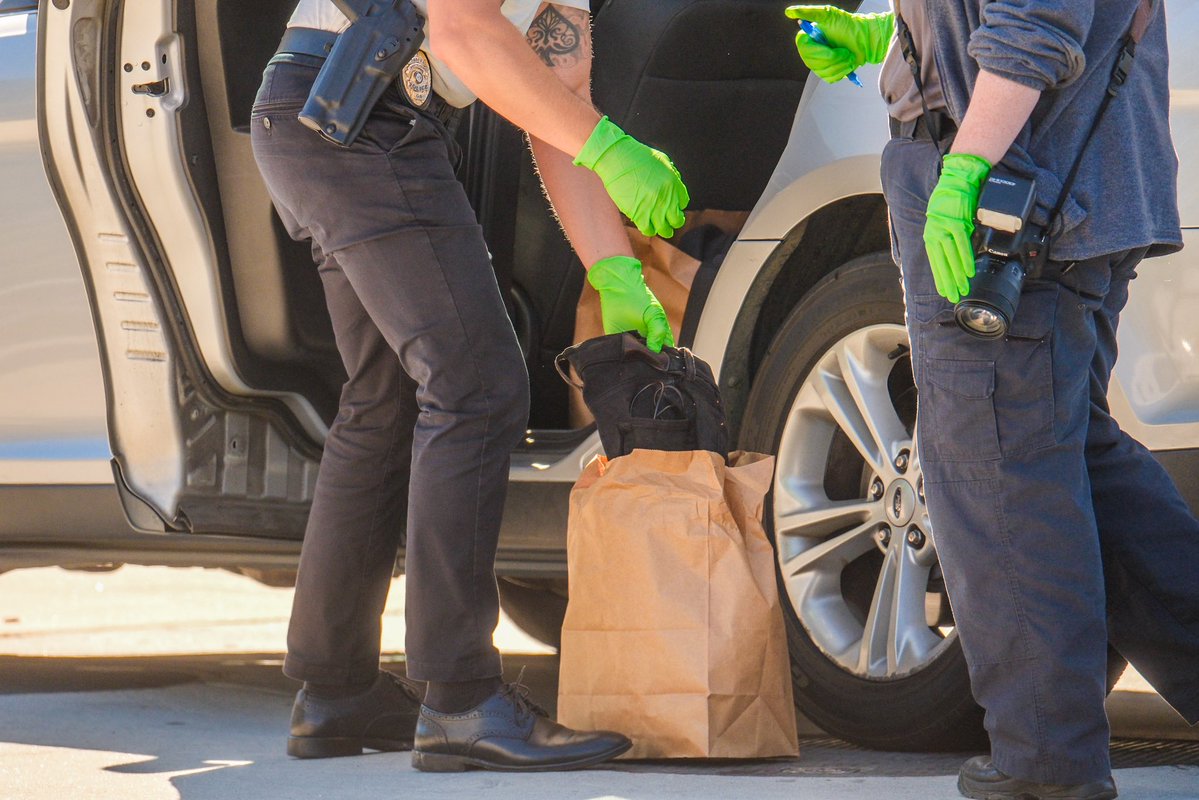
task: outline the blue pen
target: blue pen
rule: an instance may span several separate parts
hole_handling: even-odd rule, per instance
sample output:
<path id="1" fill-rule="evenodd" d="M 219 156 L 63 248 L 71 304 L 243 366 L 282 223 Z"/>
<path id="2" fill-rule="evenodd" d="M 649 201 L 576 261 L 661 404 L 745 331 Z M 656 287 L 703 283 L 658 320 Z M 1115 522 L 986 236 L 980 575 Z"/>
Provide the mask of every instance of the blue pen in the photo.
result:
<path id="1" fill-rule="evenodd" d="M 800 20 L 799 24 L 801 28 L 812 40 L 818 44 L 828 45 L 828 41 L 822 31 L 816 24 L 806 20 Z M 848 80 L 859 87 L 864 87 L 854 70 L 847 75 Z"/>

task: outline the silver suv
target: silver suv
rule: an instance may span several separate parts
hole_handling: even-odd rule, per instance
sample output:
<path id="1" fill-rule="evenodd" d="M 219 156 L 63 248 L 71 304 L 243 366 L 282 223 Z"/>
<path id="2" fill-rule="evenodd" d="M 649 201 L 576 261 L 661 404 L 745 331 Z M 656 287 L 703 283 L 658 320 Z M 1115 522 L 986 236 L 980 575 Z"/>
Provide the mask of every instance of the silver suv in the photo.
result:
<path id="1" fill-rule="evenodd" d="M 0 317 L 5 325 L 0 375 L 0 566 L 136 563 L 223 566 L 284 583 L 294 566 L 323 441 L 343 377 L 308 250 L 286 238 L 249 154 L 251 98 L 295 0 L 129 0 L 125 2 L 0 0 Z M 738 446 L 779 455 L 767 520 L 777 547 L 797 703 L 821 727 L 850 740 L 886 749 L 961 746 L 983 735 L 919 496 L 920 460 L 911 438 L 916 401 L 878 171 L 886 118 L 876 92 L 806 79 L 778 0 L 595 0 L 596 102 L 632 133 L 674 155 L 705 221 L 676 244 L 694 266 L 681 337 L 717 369 Z M 583 273 L 546 210 L 521 135 L 484 107 L 476 107 L 460 129 L 463 180 L 483 223 L 532 376 L 534 402 L 527 441 L 516 454 L 499 561 L 505 607 L 527 630 L 553 643 L 564 605 L 564 532 L 570 484 L 600 446 L 591 427 L 571 425 L 570 398 L 551 361 L 573 338 Z M 1125 428 L 1156 451 L 1191 499 L 1199 498 L 1199 280 L 1185 270 L 1199 248 L 1199 84 L 1199 6 L 1170 5 L 1174 134 L 1181 158 L 1182 216 L 1190 249 L 1144 265 L 1125 318 L 1110 401 Z M 915 505 L 898 516 L 888 501 L 901 484 L 914 488 Z"/>

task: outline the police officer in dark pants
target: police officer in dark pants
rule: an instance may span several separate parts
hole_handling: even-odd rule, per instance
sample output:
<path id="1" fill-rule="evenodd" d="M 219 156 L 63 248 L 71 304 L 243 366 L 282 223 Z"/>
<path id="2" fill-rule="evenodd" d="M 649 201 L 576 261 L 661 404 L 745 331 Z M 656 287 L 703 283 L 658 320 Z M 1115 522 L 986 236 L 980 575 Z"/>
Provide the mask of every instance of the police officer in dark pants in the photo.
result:
<path id="1" fill-rule="evenodd" d="M 1160 464 L 1112 420 L 1106 397 L 1116 353 L 1118 320 L 1141 259 L 1178 250 L 1182 244 L 1176 201 L 1176 162 L 1169 131 L 1166 33 L 1163 4 L 1129 0 L 904 0 L 892 4 L 912 38 L 908 62 L 896 40 L 896 13 L 855 15 L 826 7 L 792 7 L 787 14 L 819 24 L 828 44 L 799 35 L 800 56 L 824 79 L 835 82 L 863 64 L 884 62 L 881 87 L 891 115 L 893 137 L 883 153 L 882 180 L 900 264 L 919 402 L 917 433 L 930 518 L 975 696 L 986 712 L 992 755 L 968 760 L 959 774 L 959 789 L 970 798 L 1114 799 L 1104 705 L 1108 640 L 1192 723 L 1199 718 L 1199 526 Z M 1027 281 L 1006 337 L 979 339 L 955 324 L 954 305 L 969 291 L 976 272 L 972 236 L 981 187 L 997 166 L 1035 182 L 1039 191 L 1031 222 L 1051 230 L 1046 279 Z M 1087 138 L 1135 12 L 1146 15 L 1132 70 L 1087 145 Z M 1049 219 L 1078 153 L 1080 170 L 1056 217 Z"/>
<path id="2" fill-rule="evenodd" d="M 518 685 L 502 685 L 500 656 L 491 642 L 499 611 L 494 561 L 512 451 L 525 432 L 529 401 L 528 377 L 476 217 L 454 172 L 459 152 L 449 128 L 458 109 L 479 96 L 529 134 L 544 184 L 602 300 L 605 324 L 612 330 L 638 330 L 657 348 L 671 341 L 665 314 L 646 286 L 624 231 L 621 210 L 646 233 L 669 235 L 682 224 L 687 192 L 668 158 L 629 137 L 593 109 L 589 101 L 590 35 L 586 0 L 547 4 L 528 0 L 417 0 L 430 36 L 372 108 L 362 130 L 346 147 L 298 120 L 322 67 L 351 23 L 331 0 L 302 0 L 262 83 L 253 111 L 252 138 L 256 159 L 283 222 L 294 238 L 310 240 L 348 379 L 325 448 L 301 558 L 284 672 L 305 682 L 294 707 L 288 751 L 297 758 L 354 755 L 365 749 L 414 750 L 413 764 L 423 770 L 566 768 L 598 763 L 623 753 L 631 743 L 618 733 L 576 733 L 546 719 Z M 379 670 L 380 620 L 406 519 L 407 526 L 407 678 Z"/>

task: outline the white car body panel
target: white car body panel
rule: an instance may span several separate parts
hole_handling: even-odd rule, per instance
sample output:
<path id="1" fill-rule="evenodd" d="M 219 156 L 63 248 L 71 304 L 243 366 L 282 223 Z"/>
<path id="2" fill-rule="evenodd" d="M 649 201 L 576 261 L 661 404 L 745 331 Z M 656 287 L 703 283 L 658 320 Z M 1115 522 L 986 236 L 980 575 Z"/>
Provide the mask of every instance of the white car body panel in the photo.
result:
<path id="1" fill-rule="evenodd" d="M 47 45 L 42 54 L 44 93 L 44 148 L 58 169 L 61 196 L 71 211 L 78 234 L 79 262 L 90 274 L 95 290 L 93 315 L 96 333 L 108 371 L 109 438 L 117 459 L 138 466 L 128 477 L 129 483 L 139 494 L 169 509 L 183 483 L 183 462 L 175 413 L 177 402 L 172 359 L 163 337 L 164 320 L 148 288 L 149 276 L 132 243 L 133 233 L 127 226 L 104 169 L 91 151 L 93 135 L 83 89 L 75 76 L 70 44 L 75 37 L 100 36 L 87 17 L 95 15 L 95 2 L 77 0 L 64 10 L 48 6 L 38 23 Z M 81 27 L 74 23 L 84 17 Z"/>
<path id="2" fill-rule="evenodd" d="M 4 237 L 3 285 L 0 289 L 0 478 L 1 484 L 95 484 L 112 482 L 103 381 L 97 354 L 96 338 L 75 252 L 41 165 L 34 94 L 30 92 L 6 93 L 0 108 L 0 175 L 4 176 L 6 190 L 0 193 L 0 217 L 6 230 L 21 234 Z M 36 13 L 19 12 L 0 16 L 0 85 L 32 88 L 35 76 Z"/>

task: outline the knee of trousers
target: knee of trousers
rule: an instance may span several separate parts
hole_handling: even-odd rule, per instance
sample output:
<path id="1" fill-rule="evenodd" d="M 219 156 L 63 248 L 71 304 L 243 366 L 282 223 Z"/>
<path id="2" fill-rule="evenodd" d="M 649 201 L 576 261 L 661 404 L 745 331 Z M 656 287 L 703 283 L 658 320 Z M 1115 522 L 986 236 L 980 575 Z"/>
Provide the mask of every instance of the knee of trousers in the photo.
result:
<path id="1" fill-rule="evenodd" d="M 340 398 L 338 413 L 333 426 L 343 435 L 354 435 L 385 430 L 407 418 L 415 417 L 415 389 L 398 380 L 373 382 L 352 381 L 343 386 Z"/>
<path id="2" fill-rule="evenodd" d="M 457 359 L 442 359 L 429 367 L 417 386 L 416 395 L 421 421 L 418 426 L 430 429 L 453 429 L 466 436 L 485 435 L 488 443 L 514 447 L 526 433 L 530 406 L 530 385 L 524 361 L 513 342 L 514 355 L 493 351 L 484 355 L 468 353 Z"/>
<path id="3" fill-rule="evenodd" d="M 482 428 L 473 427 L 485 421 L 487 439 L 502 447 L 513 448 L 524 438 L 527 429 L 531 400 L 530 383 L 522 355 L 513 341 L 513 348 L 494 348 L 485 354 L 476 354 L 470 367 L 457 370 L 440 370 L 430 375 L 430 380 L 419 388 L 418 395 L 422 412 L 430 422 L 444 420 L 453 424 L 464 424 L 481 432 Z"/>
<path id="4" fill-rule="evenodd" d="M 497 435 L 511 440 L 513 448 L 523 438 L 527 429 L 531 403 L 531 395 L 529 377 L 522 361 L 518 361 L 515 365 L 508 365 L 500 369 L 493 379 L 491 389 L 492 417 L 497 430 Z"/>

